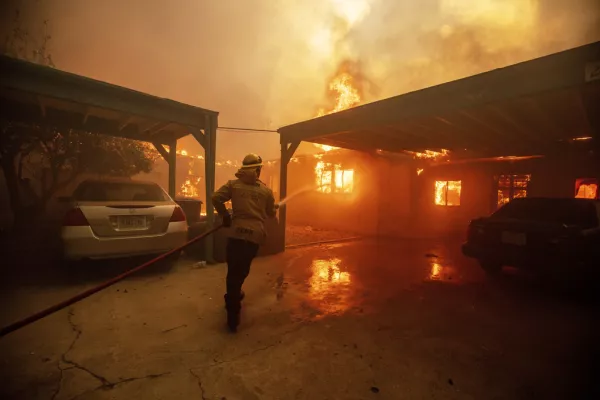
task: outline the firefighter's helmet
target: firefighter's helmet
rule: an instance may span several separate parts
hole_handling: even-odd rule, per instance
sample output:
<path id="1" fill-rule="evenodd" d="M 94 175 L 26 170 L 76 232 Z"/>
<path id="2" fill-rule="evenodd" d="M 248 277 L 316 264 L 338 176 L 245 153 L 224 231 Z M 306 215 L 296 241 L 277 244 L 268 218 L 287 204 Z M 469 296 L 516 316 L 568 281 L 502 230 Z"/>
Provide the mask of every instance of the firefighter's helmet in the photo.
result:
<path id="1" fill-rule="evenodd" d="M 252 153 L 244 157 L 242 164 L 242 168 L 246 169 L 247 168 L 258 168 L 262 167 L 263 163 L 262 164 L 262 159 L 259 155 Z"/>

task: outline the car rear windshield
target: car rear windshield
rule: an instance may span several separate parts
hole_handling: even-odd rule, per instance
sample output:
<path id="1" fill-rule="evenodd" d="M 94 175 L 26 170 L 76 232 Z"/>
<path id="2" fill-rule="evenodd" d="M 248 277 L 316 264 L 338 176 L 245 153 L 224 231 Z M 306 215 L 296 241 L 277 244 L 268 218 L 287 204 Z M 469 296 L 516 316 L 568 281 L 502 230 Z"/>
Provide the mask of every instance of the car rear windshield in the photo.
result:
<path id="1" fill-rule="evenodd" d="M 139 201 L 162 202 L 167 200 L 165 193 L 158 185 L 145 183 L 127 182 L 84 182 L 78 188 L 74 194 L 75 199 L 79 201 L 101 202 L 110 201 L 122 202 L 135 201 Z"/>
<path id="2" fill-rule="evenodd" d="M 523 199 L 515 199 L 505 205 L 492 214 L 492 218 L 507 218 L 531 221 L 557 223 L 568 225 L 574 225 L 587 228 L 598 226 L 597 208 L 594 202 L 581 199 L 565 199 L 525 198 Z"/>

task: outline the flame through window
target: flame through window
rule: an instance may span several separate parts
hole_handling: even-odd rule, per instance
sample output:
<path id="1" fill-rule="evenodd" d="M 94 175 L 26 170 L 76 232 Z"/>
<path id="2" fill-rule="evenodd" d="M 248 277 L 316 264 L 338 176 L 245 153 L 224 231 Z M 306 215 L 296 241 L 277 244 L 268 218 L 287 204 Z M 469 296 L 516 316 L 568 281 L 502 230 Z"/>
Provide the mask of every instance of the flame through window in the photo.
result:
<path id="1" fill-rule="evenodd" d="M 497 206 L 499 207 L 507 203 L 514 198 L 522 198 L 527 197 L 527 194 L 531 175 L 527 174 L 523 175 L 510 174 L 508 175 L 500 175 L 497 179 Z"/>
<path id="2" fill-rule="evenodd" d="M 442 206 L 460 206 L 461 194 L 461 181 L 435 181 L 435 204 Z"/>
<path id="3" fill-rule="evenodd" d="M 352 193 L 354 188 L 354 169 L 342 169 L 341 165 L 337 164 L 335 165 L 321 161 L 319 161 L 315 167 L 315 171 L 317 191 L 324 193 Z"/>

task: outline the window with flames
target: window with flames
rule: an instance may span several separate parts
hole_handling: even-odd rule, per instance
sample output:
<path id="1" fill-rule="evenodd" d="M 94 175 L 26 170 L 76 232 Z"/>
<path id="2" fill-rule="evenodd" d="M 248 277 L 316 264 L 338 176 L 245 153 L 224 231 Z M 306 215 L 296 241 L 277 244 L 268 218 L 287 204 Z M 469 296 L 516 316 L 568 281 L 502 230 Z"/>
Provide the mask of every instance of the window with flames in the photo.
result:
<path id="1" fill-rule="evenodd" d="M 575 193 L 575 197 L 578 198 L 596 199 L 600 198 L 598 191 L 598 179 L 592 178 L 587 178 L 585 179 L 577 179 L 576 182 Z"/>
<path id="2" fill-rule="evenodd" d="M 506 175 L 501 175 L 497 177 L 497 206 L 498 208 L 516 198 L 522 198 L 527 196 L 529 185 L 531 178 L 530 174 L 519 175 L 515 174 L 508 174 Z"/>
<path id="3" fill-rule="evenodd" d="M 461 200 L 461 181 L 460 180 L 456 181 L 435 181 L 435 204 L 441 206 L 460 206 Z"/>
<path id="4" fill-rule="evenodd" d="M 320 160 L 315 167 L 315 171 L 317 191 L 324 193 L 343 193 L 348 194 L 353 192 L 354 186 L 354 169 L 344 169 L 338 164 L 326 163 Z"/>

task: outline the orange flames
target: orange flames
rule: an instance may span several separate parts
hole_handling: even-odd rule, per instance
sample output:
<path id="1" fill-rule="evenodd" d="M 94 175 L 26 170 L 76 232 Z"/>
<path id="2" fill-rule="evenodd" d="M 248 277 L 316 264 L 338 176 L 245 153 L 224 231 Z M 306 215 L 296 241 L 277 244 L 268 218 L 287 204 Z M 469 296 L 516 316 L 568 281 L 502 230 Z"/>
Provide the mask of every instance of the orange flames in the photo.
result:
<path id="1" fill-rule="evenodd" d="M 435 181 L 435 197 L 434 201 L 436 205 L 447 206 L 460 206 L 461 188 L 461 181 Z"/>
<path id="2" fill-rule="evenodd" d="M 328 86 L 328 97 L 333 100 L 333 107 L 328 110 L 324 108 L 319 109 L 316 116 L 319 117 L 348 109 L 358 105 L 361 101 L 361 96 L 359 87 L 356 83 L 354 76 L 349 71 L 351 66 L 349 62 L 344 62 L 340 67 Z M 313 144 L 326 152 L 337 149 L 337 147 L 319 144 Z"/>
<path id="3" fill-rule="evenodd" d="M 450 151 L 445 149 L 441 149 L 440 151 L 426 150 L 423 152 L 412 152 L 408 151 L 408 153 L 412 154 L 415 159 L 419 159 L 438 160 L 442 158 L 446 158 L 449 155 Z"/>
<path id="4" fill-rule="evenodd" d="M 318 161 L 315 167 L 315 181 L 317 188 L 317 190 L 323 193 L 352 193 L 354 188 L 354 170 L 351 169 L 343 170 L 339 164 L 334 165 L 330 163 L 326 163 L 323 161 Z"/>

